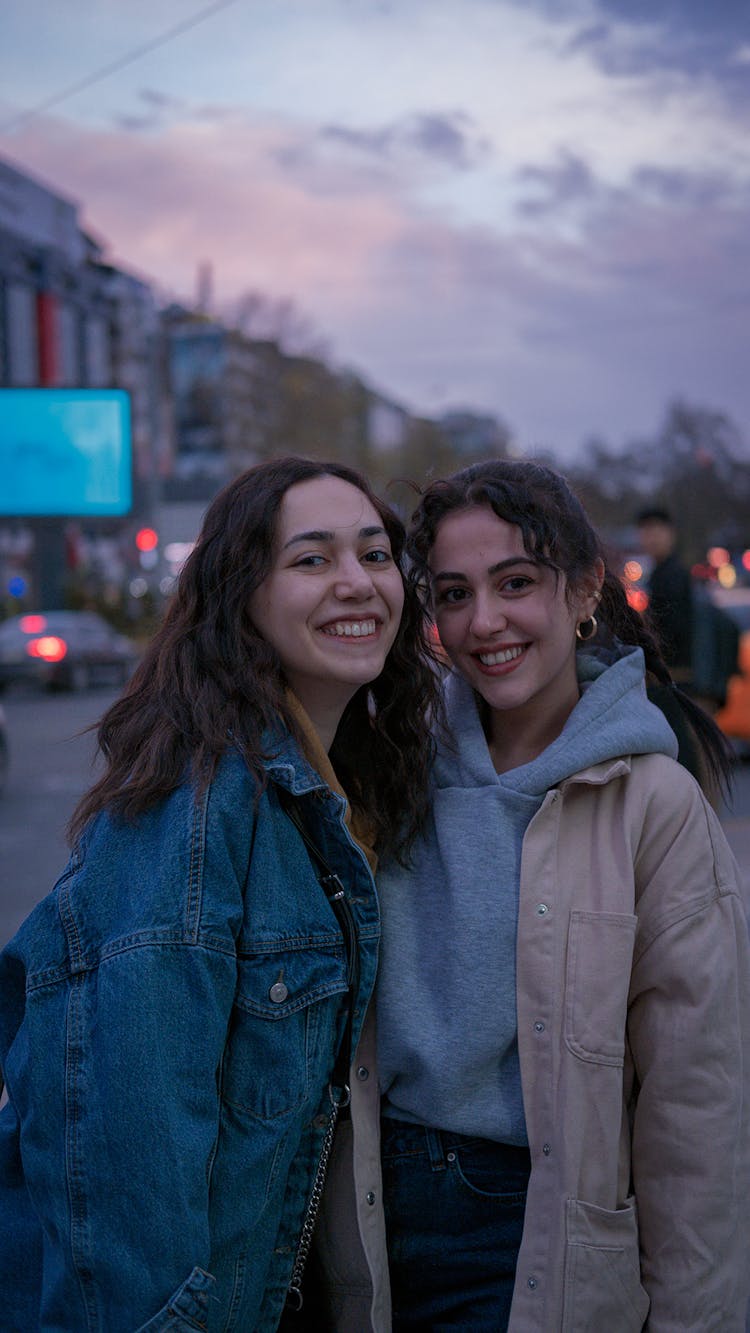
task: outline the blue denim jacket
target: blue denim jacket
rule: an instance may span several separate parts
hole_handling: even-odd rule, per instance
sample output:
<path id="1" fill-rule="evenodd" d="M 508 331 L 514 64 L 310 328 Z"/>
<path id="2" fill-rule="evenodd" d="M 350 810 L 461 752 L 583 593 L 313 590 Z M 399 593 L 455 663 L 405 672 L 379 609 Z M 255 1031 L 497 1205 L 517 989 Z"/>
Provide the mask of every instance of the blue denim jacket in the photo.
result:
<path id="1" fill-rule="evenodd" d="M 345 807 L 287 738 L 268 766 L 269 785 L 259 801 L 249 769 L 235 752 L 227 753 L 203 799 L 186 783 L 132 825 L 100 815 L 87 831 L 63 875 L 0 955 L 0 1062 L 10 1101 L 0 1113 L 0 1327 L 6 1332 L 132 1333 L 136 1330 L 275 1330 L 278 1325 L 327 1120 L 328 1084 L 346 1017 L 347 967 L 342 936 L 298 832 L 279 804 L 279 786 L 291 792 L 322 854 L 343 880 L 355 917 L 359 942 L 359 984 L 354 1010 L 355 1042 L 374 982 L 380 926 L 371 870 L 344 825 Z"/>

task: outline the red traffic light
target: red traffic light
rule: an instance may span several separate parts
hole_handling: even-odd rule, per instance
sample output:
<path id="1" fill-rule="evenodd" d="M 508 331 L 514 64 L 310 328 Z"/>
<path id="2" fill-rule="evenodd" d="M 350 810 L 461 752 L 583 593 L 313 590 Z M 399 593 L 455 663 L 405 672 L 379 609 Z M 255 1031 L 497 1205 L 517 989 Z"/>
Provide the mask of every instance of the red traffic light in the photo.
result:
<path id="1" fill-rule="evenodd" d="M 158 534 L 153 528 L 147 527 L 143 527 L 136 532 L 135 539 L 136 548 L 141 552 L 149 552 L 155 550 L 158 545 Z"/>

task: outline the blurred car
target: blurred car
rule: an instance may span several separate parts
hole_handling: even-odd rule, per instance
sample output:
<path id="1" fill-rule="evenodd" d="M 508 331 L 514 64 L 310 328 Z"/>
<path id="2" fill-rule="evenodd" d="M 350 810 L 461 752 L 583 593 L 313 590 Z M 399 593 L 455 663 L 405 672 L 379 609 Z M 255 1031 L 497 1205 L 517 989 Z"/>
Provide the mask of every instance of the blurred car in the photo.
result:
<path id="1" fill-rule="evenodd" d="M 0 691 L 11 683 L 27 681 L 51 689 L 81 690 L 95 684 L 122 685 L 128 679 L 138 659 L 137 648 L 127 637 L 118 633 L 98 614 L 88 611 L 44 611 L 10 618 L 0 625 Z"/>
<path id="2" fill-rule="evenodd" d="M 726 702 L 716 715 L 715 720 L 727 736 L 735 743 L 738 753 L 744 756 L 750 756 L 750 588 L 742 587 L 730 589 L 716 589 L 711 593 L 715 602 L 732 617 L 740 632 L 739 659 L 739 673 L 731 677 L 728 684 Z"/>
<path id="3" fill-rule="evenodd" d="M 0 797 L 4 792 L 7 780 L 9 761 L 9 752 L 6 721 L 3 709 L 0 706 Z"/>

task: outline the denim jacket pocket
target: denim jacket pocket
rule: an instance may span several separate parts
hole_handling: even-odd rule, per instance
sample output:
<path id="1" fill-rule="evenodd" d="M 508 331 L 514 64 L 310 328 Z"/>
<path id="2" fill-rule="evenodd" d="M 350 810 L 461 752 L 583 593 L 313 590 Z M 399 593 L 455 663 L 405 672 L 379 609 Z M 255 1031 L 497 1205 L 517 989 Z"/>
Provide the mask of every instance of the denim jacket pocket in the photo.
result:
<path id="1" fill-rule="evenodd" d="M 164 1333 L 169 1330 L 175 1333 L 187 1333 L 191 1330 L 199 1330 L 203 1333 L 208 1329 L 208 1309 L 211 1291 L 215 1283 L 215 1278 L 196 1266 L 189 1276 L 160 1311 L 138 1329 L 136 1333 Z"/>
<path id="2" fill-rule="evenodd" d="M 566 1206 L 566 1244 L 562 1333 L 577 1333 L 583 1329 L 600 1329 L 610 1333 L 640 1333 L 647 1319 L 650 1303 L 649 1298 L 641 1283 L 637 1214 L 634 1199 L 630 1196 L 621 1208 L 609 1210 L 575 1199 L 568 1199 Z"/>
<path id="3" fill-rule="evenodd" d="M 339 1005 L 325 1003 L 332 997 L 345 995 L 348 987 L 344 949 L 337 942 L 329 947 L 302 947 L 238 958 L 238 980 L 222 1074 L 222 1096 L 229 1105 L 263 1119 L 271 1119 L 295 1111 L 307 1094 L 313 1072 L 322 1058 L 333 1064 Z"/>
<path id="4" fill-rule="evenodd" d="M 637 918 L 629 914 L 571 911 L 569 924 L 565 989 L 564 1035 L 567 1048 L 581 1060 L 622 1068 L 624 1059 L 627 1010 Z"/>

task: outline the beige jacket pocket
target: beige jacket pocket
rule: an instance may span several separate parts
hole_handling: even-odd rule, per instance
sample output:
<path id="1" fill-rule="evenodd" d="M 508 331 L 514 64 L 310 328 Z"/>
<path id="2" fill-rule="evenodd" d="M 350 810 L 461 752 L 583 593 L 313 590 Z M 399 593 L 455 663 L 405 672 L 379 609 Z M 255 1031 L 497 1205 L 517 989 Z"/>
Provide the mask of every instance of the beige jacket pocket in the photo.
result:
<path id="1" fill-rule="evenodd" d="M 628 1198 L 622 1208 L 612 1211 L 575 1199 L 568 1199 L 566 1206 L 566 1243 L 562 1333 L 640 1333 L 646 1322 L 650 1304 L 648 1296 L 641 1284 L 637 1217 L 634 1199 Z"/>
<path id="2" fill-rule="evenodd" d="M 571 911 L 568 933 L 565 993 L 565 1042 L 570 1052 L 580 1059 L 594 1063 L 623 1067 L 627 1010 L 637 918 L 629 914 Z"/>

